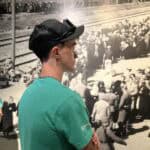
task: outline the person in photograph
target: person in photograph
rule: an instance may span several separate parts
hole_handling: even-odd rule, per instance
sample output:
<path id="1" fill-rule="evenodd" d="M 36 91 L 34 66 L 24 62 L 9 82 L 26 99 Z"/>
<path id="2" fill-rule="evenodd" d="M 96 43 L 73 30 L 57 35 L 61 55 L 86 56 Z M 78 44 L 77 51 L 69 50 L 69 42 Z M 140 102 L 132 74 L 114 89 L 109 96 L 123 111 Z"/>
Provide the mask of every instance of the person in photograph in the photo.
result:
<path id="1" fill-rule="evenodd" d="M 117 143 L 125 146 L 127 145 L 126 141 L 121 138 L 120 137 L 116 135 L 111 126 L 112 125 L 111 121 L 107 118 L 103 119 L 103 120 L 99 122 L 99 126 L 96 131 L 97 134 L 101 143 L 100 148 L 102 150 L 115 150 L 114 143 Z"/>

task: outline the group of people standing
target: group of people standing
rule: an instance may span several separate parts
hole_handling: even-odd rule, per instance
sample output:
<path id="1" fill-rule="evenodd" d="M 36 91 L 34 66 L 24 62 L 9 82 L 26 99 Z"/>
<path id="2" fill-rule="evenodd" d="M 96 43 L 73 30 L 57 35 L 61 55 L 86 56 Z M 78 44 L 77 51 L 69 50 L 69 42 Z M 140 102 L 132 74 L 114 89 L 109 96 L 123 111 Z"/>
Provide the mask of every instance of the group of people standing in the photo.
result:
<path id="1" fill-rule="evenodd" d="M 73 79 L 70 83 L 69 86 L 83 97 L 89 113 L 89 119 L 93 127 L 97 132 L 101 144 L 102 150 L 110 149 L 109 150 L 114 149 L 113 143 L 116 142 L 124 145 L 128 144 L 123 139 L 126 138 L 134 131 L 132 124 L 138 121 L 142 121 L 145 119 L 150 119 L 150 112 L 149 114 L 150 106 L 150 67 L 136 70 L 127 69 L 126 73 L 123 73 L 116 78 L 109 85 L 111 86 L 106 85 L 105 81 L 99 80 L 88 81 L 85 86 L 82 75 L 77 76 L 77 80 Z"/>
<path id="2" fill-rule="evenodd" d="M 136 21 L 122 20 L 124 21 L 118 23 L 113 26 L 103 28 L 99 27 L 95 28 L 98 30 L 94 31 L 90 31 L 90 30 L 84 33 L 79 42 L 79 44 L 76 49 L 77 49 L 78 56 L 77 63 L 77 69 L 80 73 L 83 69 L 83 73 L 88 77 L 92 75 L 95 70 L 101 68 L 105 69 L 113 63 L 114 63 L 121 59 L 129 59 L 142 57 L 146 57 L 150 51 L 150 17 L 147 17 L 140 21 Z"/>
<path id="3" fill-rule="evenodd" d="M 9 101 L 2 101 L 4 100 L 0 99 L 0 132 L 2 132 L 4 137 L 8 138 L 10 134 L 10 133 L 14 131 L 14 117 L 13 112 L 16 112 L 17 111 L 17 107 L 15 101 L 14 103 L 14 99 L 11 95 L 8 100 Z"/>

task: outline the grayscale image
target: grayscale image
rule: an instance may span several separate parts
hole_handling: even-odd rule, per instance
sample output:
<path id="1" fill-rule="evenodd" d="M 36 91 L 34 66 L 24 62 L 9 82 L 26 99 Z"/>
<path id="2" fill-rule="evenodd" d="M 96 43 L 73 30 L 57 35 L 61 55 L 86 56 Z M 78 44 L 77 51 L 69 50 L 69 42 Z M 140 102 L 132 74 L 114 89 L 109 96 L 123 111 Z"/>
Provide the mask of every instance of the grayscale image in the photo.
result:
<path id="1" fill-rule="evenodd" d="M 150 150 L 150 0 L 0 0 L 0 150 L 21 150 L 20 133 L 18 122 L 19 122 L 19 106 L 21 98 L 24 92 L 33 82 L 39 78 L 42 71 L 43 65 L 38 53 L 35 52 L 31 42 L 34 38 L 35 26 L 38 27 L 46 20 L 56 19 L 72 27 L 69 31 L 63 33 L 59 38 L 54 38 L 59 40 L 68 37 L 75 32 L 76 29 L 84 25 L 84 32 L 77 40 L 75 49 L 73 53 L 75 61 L 75 70 L 70 72 L 64 71 L 61 83 L 63 86 L 69 88 L 79 94 L 85 105 L 88 113 L 87 114 L 90 125 L 96 135 L 100 145 L 99 150 Z M 74 149 L 80 149 L 73 143 L 71 143 Z M 57 88 L 54 86 L 53 88 L 57 96 Z M 33 104 L 30 108 L 36 109 Z M 72 122 L 76 121 L 73 117 Z M 28 150 L 37 150 L 31 148 Z M 69 111 L 73 111 L 71 108 Z M 90 150 L 85 148 L 84 150 Z"/>

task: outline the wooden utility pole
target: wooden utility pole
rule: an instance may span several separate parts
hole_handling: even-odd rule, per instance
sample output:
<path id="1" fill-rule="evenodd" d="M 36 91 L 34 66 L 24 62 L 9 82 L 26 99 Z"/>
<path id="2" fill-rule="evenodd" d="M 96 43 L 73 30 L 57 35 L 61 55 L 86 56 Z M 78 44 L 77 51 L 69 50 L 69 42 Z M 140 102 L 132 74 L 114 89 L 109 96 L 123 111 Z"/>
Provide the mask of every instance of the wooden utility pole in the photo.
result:
<path id="1" fill-rule="evenodd" d="M 11 6 L 12 4 L 11 8 L 12 6 L 12 18 L 11 16 L 12 20 L 12 59 L 13 65 L 13 69 L 15 69 L 15 47 L 16 49 L 15 44 L 15 34 L 16 36 L 15 29 L 16 24 L 15 26 L 16 23 L 16 20 L 15 7 L 16 0 L 12 0 Z"/>
<path id="2" fill-rule="evenodd" d="M 66 2 L 67 1 L 63 0 L 63 11 L 65 11 L 66 7 Z"/>

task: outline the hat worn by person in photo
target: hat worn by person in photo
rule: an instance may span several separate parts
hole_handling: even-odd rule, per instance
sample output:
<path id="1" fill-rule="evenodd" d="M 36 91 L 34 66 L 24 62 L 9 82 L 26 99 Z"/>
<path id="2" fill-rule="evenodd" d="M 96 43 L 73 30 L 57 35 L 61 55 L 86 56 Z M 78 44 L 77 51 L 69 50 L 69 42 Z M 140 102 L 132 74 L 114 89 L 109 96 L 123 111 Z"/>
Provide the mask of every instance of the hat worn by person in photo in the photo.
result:
<path id="1" fill-rule="evenodd" d="M 38 25 L 36 25 L 30 37 L 29 42 L 29 49 L 31 49 L 41 60 L 41 53 L 45 53 L 45 55 L 46 57 L 48 52 L 49 54 L 50 49 L 56 45 L 59 44 L 63 43 L 67 41 L 72 40 L 79 38 L 79 37 L 84 31 L 84 27 L 83 25 L 76 27 L 72 22 L 67 19 L 62 22 L 59 21 L 55 19 L 51 19 L 47 20 Z"/>

